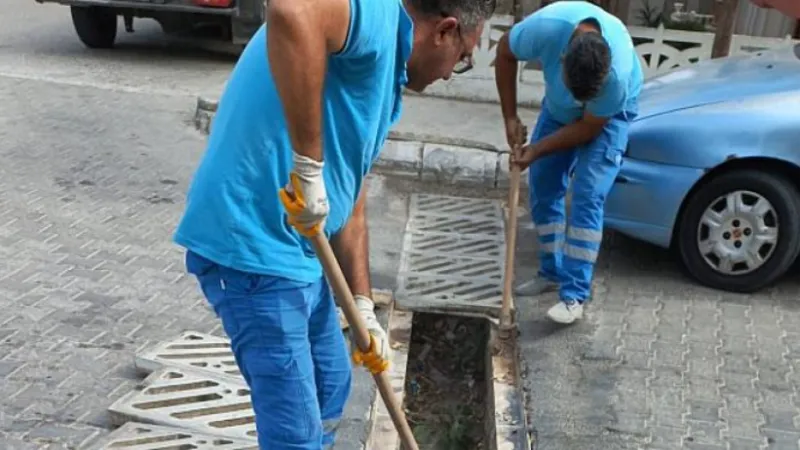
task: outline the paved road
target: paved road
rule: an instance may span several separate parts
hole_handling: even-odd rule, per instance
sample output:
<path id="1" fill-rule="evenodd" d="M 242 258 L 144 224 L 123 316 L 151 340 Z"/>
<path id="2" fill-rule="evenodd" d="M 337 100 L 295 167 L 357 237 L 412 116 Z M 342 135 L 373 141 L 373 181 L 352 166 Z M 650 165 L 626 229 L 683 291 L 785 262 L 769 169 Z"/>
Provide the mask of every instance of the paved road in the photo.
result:
<path id="1" fill-rule="evenodd" d="M 12 79 L 28 79 L 57 82 L 62 84 L 94 87 L 106 90 L 193 98 L 199 93 L 218 90 L 227 77 L 235 56 L 231 49 L 218 46 L 212 52 L 196 45 L 166 38 L 155 21 L 142 19 L 135 22 L 136 33 L 127 34 L 120 23 L 116 49 L 104 51 L 95 51 L 85 48 L 77 38 L 71 22 L 69 8 L 53 4 L 38 4 L 31 0 L 6 0 L 6 8 L 0 18 L 0 37 L 0 75 Z"/>
<path id="2" fill-rule="evenodd" d="M 37 5 L 31 0 L 11 0 L 0 20 L 0 166 L 0 448 L 9 450 L 42 448 L 55 449 L 76 448 L 108 432 L 107 407 L 142 379 L 133 369 L 134 352 L 186 330 L 219 333 L 219 327 L 183 270 L 180 251 L 169 242 L 191 174 L 203 148 L 204 137 L 189 126 L 197 94 L 217 89 L 227 76 L 234 58 L 165 39 L 157 27 L 142 21 L 135 35 L 121 35 L 118 48 L 107 52 L 87 51 L 74 35 L 67 7 Z M 388 195 L 380 179 L 372 185 L 371 195 L 391 200 L 373 203 L 372 214 L 387 217 L 375 226 L 374 284 L 386 287 L 397 267 L 398 249 L 390 245 L 402 228 L 405 215 L 403 194 Z M 341 450 L 358 443 L 365 424 L 364 408 L 370 400 L 368 376 L 361 371 L 349 410 Z"/>
<path id="3" fill-rule="evenodd" d="M 595 280 L 595 299 L 588 310 L 588 319 L 575 327 L 563 328 L 550 324 L 544 314 L 557 298 L 517 299 L 520 309 L 521 349 L 525 364 L 530 420 L 538 450 L 694 449 L 721 450 L 800 449 L 800 303 L 800 277 L 797 272 L 774 288 L 754 295 L 734 295 L 699 287 L 683 274 L 670 253 L 608 233 Z M 535 237 L 532 230 L 522 230 L 518 278 L 533 271 Z"/>
<path id="4" fill-rule="evenodd" d="M 203 138 L 188 125 L 197 92 L 215 91 L 227 75 L 233 58 L 165 40 L 154 26 L 141 27 L 135 35 L 121 35 L 120 48 L 107 52 L 88 52 L 73 34 L 67 8 L 37 5 L 30 0 L 11 0 L 0 20 L 0 222 L 0 446 L 5 449 L 73 448 L 107 431 L 106 406 L 139 382 L 131 361 L 135 350 L 188 329 L 216 333 L 218 327 L 182 270 L 180 253 L 169 241 L 191 172 L 201 152 Z M 695 286 L 678 273 L 672 260 L 660 251 L 614 237 L 598 271 L 598 296 L 587 323 L 565 330 L 555 329 L 541 319 L 549 302 L 519 299 L 531 418 L 539 449 L 593 449 L 682 448 L 717 449 L 798 448 L 798 337 L 800 284 L 790 281 L 756 296 L 725 295 Z M 375 282 L 388 287 L 397 268 L 399 230 L 405 217 L 406 197 L 392 181 L 378 180 L 371 195 L 387 199 L 372 206 Z M 532 246 L 519 260 L 530 269 Z"/>

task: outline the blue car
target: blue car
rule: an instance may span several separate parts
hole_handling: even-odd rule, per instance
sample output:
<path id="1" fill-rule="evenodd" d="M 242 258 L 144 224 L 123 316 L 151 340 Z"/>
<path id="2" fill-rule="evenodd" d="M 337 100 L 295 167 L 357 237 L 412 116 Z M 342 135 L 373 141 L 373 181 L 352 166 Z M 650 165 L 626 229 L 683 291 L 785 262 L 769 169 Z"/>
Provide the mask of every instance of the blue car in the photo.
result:
<path id="1" fill-rule="evenodd" d="M 606 227 L 640 240 L 676 250 L 689 274 L 706 286 L 734 292 L 753 292 L 770 285 L 790 269 L 800 253 L 800 44 L 784 48 L 745 55 L 706 61 L 648 80 L 640 97 L 640 114 L 631 126 L 629 143 L 621 170 L 606 203 Z"/>

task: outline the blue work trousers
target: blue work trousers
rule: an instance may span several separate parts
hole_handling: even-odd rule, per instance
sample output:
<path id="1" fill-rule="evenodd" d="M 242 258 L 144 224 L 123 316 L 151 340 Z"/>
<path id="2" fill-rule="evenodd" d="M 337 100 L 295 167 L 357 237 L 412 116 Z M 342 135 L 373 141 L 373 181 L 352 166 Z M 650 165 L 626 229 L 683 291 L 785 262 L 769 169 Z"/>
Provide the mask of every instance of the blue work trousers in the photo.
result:
<path id="1" fill-rule="evenodd" d="M 537 160 L 531 165 L 529 170 L 530 202 L 532 218 L 538 232 L 540 265 L 539 276 L 560 284 L 560 300 L 584 302 L 590 299 L 594 267 L 602 241 L 604 205 L 607 196 L 620 170 L 622 157 L 627 144 L 629 123 L 634 115 L 621 113 L 609 120 L 599 136 L 587 144 L 574 149 L 552 154 Z M 531 137 L 532 142 L 540 140 L 564 126 L 552 118 L 543 107 Z M 565 198 L 570 178 L 573 174 L 571 205 L 568 224 L 565 205 Z"/>
<path id="2" fill-rule="evenodd" d="M 238 367 L 250 388 L 260 450 L 326 450 L 332 448 L 336 430 L 351 388 L 351 366 L 348 349 L 340 326 L 333 296 L 324 278 L 314 283 L 300 283 L 281 278 L 245 273 L 220 266 L 192 252 L 188 252 L 186 258 L 187 271 L 196 277 L 205 296 L 219 317 L 229 338 Z"/>

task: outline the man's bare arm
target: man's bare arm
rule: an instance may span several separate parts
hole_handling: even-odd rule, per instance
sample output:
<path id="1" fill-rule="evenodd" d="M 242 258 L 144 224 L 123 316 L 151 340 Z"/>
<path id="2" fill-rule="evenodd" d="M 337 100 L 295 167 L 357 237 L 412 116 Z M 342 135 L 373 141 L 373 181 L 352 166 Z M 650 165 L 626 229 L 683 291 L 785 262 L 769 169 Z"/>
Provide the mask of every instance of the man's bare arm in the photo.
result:
<path id="1" fill-rule="evenodd" d="M 331 243 L 332 247 L 353 295 L 362 295 L 372 299 L 369 263 L 369 243 L 366 216 L 366 183 L 362 188 L 352 214 L 343 229 L 332 238 Z"/>
<path id="2" fill-rule="evenodd" d="M 328 54 L 340 51 L 345 44 L 350 20 L 349 0 L 271 0 L 266 7 L 267 37 L 267 53 L 274 81 L 282 102 L 289 132 L 295 152 L 317 161 L 322 161 L 322 99 Z"/>
<path id="3" fill-rule="evenodd" d="M 510 49 L 509 44 L 509 34 L 505 33 L 501 38 L 497 45 L 495 65 L 495 73 L 496 85 L 500 101 L 502 113 L 504 120 L 512 119 L 517 117 L 517 85 L 516 81 L 518 72 L 518 61 Z"/>
<path id="4" fill-rule="evenodd" d="M 583 117 L 577 121 L 561 128 L 557 131 L 533 144 L 536 150 L 538 157 L 546 156 L 550 154 L 573 149 L 578 146 L 588 143 L 600 134 L 609 119 L 594 116 L 587 112 L 585 112 Z"/>

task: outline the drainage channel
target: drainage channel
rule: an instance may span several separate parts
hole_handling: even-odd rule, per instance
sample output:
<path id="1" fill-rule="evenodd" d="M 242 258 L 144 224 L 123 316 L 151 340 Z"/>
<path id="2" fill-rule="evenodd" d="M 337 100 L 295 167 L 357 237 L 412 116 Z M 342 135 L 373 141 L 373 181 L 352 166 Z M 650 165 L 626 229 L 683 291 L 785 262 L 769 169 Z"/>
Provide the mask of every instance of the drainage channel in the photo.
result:
<path id="1" fill-rule="evenodd" d="M 405 404 L 408 419 L 420 448 L 434 450 L 487 449 L 486 427 L 489 414 L 488 402 L 486 353 L 490 333 L 488 321 L 482 319 L 429 313 L 417 313 L 413 317 L 405 387 Z"/>
<path id="2" fill-rule="evenodd" d="M 513 341 L 505 341 L 505 346 L 497 347 L 494 323 L 486 317 L 494 317 L 500 304 L 504 250 L 503 214 L 497 201 L 415 193 L 410 196 L 409 213 L 395 295 L 381 302 L 379 318 L 388 328 L 393 352 L 389 374 L 394 392 L 403 403 L 422 450 L 519 450 L 530 449 Z M 135 366 L 146 375 L 136 389 L 123 395 L 109 407 L 111 422 L 120 427 L 93 444 L 91 450 L 127 449 L 146 450 L 186 449 L 207 450 L 256 450 L 256 432 L 249 390 L 235 364 L 228 339 L 191 331 L 136 353 Z M 354 373 L 354 394 L 349 403 L 335 450 L 397 450 L 401 448 L 396 429 L 367 372 L 358 367 Z M 347 432 L 346 428 L 367 431 L 365 444 L 363 434 Z M 368 410 L 368 427 L 363 421 Z"/>
<path id="3" fill-rule="evenodd" d="M 410 197 L 408 218 L 398 276 L 398 287 L 390 320 L 390 335 L 394 352 L 391 377 L 394 389 L 402 397 L 408 419 L 420 448 L 427 450 L 518 450 L 530 448 L 523 412 L 514 340 L 501 341 L 496 338 L 496 322 L 487 318 L 496 316 L 501 303 L 505 246 L 504 214 L 498 200 L 414 193 Z M 377 403 L 370 441 L 365 448 L 380 450 L 402 449 L 384 406 Z"/>

